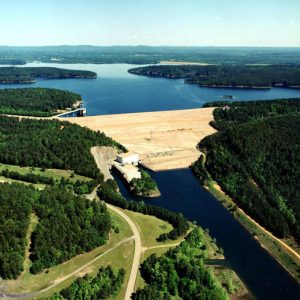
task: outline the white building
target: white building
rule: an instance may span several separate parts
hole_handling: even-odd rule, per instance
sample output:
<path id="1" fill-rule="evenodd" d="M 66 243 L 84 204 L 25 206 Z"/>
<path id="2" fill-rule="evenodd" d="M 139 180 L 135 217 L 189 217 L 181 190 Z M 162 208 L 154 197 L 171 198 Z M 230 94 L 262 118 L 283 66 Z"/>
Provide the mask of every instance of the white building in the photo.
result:
<path id="1" fill-rule="evenodd" d="M 129 152 L 128 153 L 124 153 L 117 155 L 117 159 L 116 157 L 117 162 L 118 162 L 123 165 L 128 164 L 132 164 L 137 165 L 139 161 L 139 155 L 135 153 Z"/>

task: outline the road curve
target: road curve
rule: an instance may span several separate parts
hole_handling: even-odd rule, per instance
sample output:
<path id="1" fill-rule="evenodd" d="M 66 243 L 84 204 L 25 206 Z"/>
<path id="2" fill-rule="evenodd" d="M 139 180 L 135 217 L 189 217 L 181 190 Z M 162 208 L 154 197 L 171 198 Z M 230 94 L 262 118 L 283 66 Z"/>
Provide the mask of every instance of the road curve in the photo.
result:
<path id="1" fill-rule="evenodd" d="M 123 212 L 118 208 L 109 204 L 106 204 L 108 208 L 119 214 L 129 225 L 132 229 L 135 241 L 135 248 L 133 260 L 130 274 L 127 286 L 124 300 L 130 300 L 131 295 L 134 291 L 135 284 L 139 267 L 140 259 L 142 251 L 142 246 L 141 239 L 139 231 L 137 227 L 130 217 Z"/>

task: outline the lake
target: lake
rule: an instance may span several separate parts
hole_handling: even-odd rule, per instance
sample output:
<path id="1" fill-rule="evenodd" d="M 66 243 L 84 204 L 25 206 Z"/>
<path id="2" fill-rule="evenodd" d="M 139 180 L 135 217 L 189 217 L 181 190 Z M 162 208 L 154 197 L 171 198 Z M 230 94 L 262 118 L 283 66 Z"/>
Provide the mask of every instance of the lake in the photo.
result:
<path id="1" fill-rule="evenodd" d="M 26 66 L 52 66 L 75 69 L 96 71 L 99 78 L 90 80 L 85 79 L 39 80 L 33 85 L 0 85 L 0 88 L 31 87 L 46 87 L 64 89 L 79 93 L 83 96 L 85 106 L 87 110 L 87 115 L 109 114 L 182 109 L 198 108 L 208 101 L 222 100 L 224 95 L 233 95 L 238 100 L 252 100 L 300 97 L 300 90 L 292 89 L 275 88 L 268 90 L 257 90 L 247 89 L 243 90 L 229 89 L 201 88 L 195 85 L 186 85 L 183 80 L 177 80 L 141 77 L 127 73 L 128 69 L 135 66 L 123 64 L 103 65 L 69 65 L 33 63 Z M 148 203 L 159 205 L 184 214 L 189 220 L 196 220 L 198 224 L 205 228 L 209 228 L 210 234 L 217 239 L 218 244 L 224 249 L 226 257 L 230 265 L 239 275 L 257 299 L 286 299 L 290 300 L 299 299 L 300 291 L 300 286 L 252 237 L 211 194 L 200 187 L 197 180 L 189 169 L 152 173 L 163 195 L 156 199 L 143 199 Z M 132 198 L 121 182 L 118 180 L 122 193 L 128 198 Z"/>
<path id="2" fill-rule="evenodd" d="M 300 97 L 300 90 L 294 89 L 275 88 L 268 90 L 239 89 L 219 88 L 221 89 L 199 87 L 195 85 L 185 84 L 183 79 L 176 80 L 172 79 L 154 78 L 145 77 L 129 74 L 127 70 L 135 65 L 119 64 L 105 64 L 101 65 L 85 64 L 58 64 L 32 63 L 27 65 L 29 67 L 40 66 L 46 66 L 95 71 L 98 75 L 98 79 L 74 79 L 52 80 L 38 80 L 37 83 L 28 85 L 0 85 L 0 88 L 31 87 L 45 87 L 63 89 L 69 90 L 81 94 L 84 100 L 85 107 L 87 108 L 87 115 L 96 115 L 139 112 L 184 109 L 199 108 L 206 102 L 223 100 L 223 95 L 233 95 L 236 100 L 253 100 Z"/>

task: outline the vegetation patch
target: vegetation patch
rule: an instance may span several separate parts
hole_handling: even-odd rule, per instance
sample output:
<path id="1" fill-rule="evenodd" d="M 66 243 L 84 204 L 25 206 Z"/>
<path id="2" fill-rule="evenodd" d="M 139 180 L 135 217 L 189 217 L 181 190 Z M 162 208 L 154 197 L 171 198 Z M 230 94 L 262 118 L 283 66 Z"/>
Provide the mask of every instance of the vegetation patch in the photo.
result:
<path id="1" fill-rule="evenodd" d="M 206 66 L 186 65 L 163 65 L 142 67 L 130 69 L 129 72 L 133 74 L 155 77 L 176 78 L 185 78 L 186 82 L 206 87 L 220 87 L 243 88 L 253 88 L 292 87 L 300 87 L 300 65 L 293 65 L 228 65 L 210 65 Z"/>
<path id="2" fill-rule="evenodd" d="M 143 299 L 168 299 L 175 297 L 182 299 L 229 299 L 226 291 L 222 289 L 218 281 L 213 274 L 205 266 L 201 257 L 201 248 L 204 245 L 198 230 L 194 229 L 179 246 L 171 249 L 159 258 L 154 253 L 141 264 L 141 273 L 147 285 L 143 289 L 139 289 L 132 295 L 132 299 L 136 300 Z"/>
<path id="3" fill-rule="evenodd" d="M 6 84 L 9 83 L 11 84 L 34 83 L 36 78 L 53 79 L 81 78 L 85 78 L 88 79 L 97 77 L 97 74 L 91 71 L 75 70 L 66 69 L 50 67 L 0 67 L 0 83 Z"/>

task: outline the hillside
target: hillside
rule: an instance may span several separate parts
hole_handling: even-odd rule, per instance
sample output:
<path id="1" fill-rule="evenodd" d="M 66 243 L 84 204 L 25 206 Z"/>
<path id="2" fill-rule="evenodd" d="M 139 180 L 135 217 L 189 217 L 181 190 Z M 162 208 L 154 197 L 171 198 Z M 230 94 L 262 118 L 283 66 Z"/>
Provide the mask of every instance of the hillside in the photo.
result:
<path id="1" fill-rule="evenodd" d="M 228 65 L 210 65 L 206 66 L 184 65 L 165 65 L 142 67 L 130 69 L 129 73 L 140 75 L 155 77 L 161 77 L 177 79 L 178 78 L 184 78 L 186 82 L 199 85 L 205 87 L 221 87 L 244 88 L 253 88 L 292 87 L 300 87 L 300 65 Z"/>
<path id="2" fill-rule="evenodd" d="M 214 110 L 215 121 L 213 124 L 220 132 L 205 138 L 200 142 L 199 147 L 206 155 L 205 167 L 203 158 L 199 159 L 192 167 L 204 185 L 208 177 L 206 171 L 217 181 L 225 192 L 234 199 L 237 205 L 243 209 L 253 218 L 280 238 L 294 236 L 299 242 L 300 236 L 300 191 L 298 183 L 300 176 L 300 134 L 300 100 L 264 101 L 227 103 L 227 107 Z"/>

